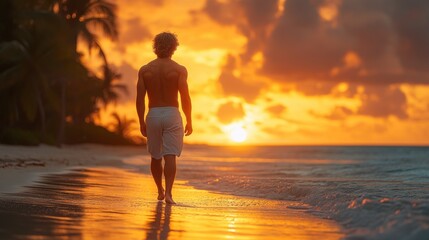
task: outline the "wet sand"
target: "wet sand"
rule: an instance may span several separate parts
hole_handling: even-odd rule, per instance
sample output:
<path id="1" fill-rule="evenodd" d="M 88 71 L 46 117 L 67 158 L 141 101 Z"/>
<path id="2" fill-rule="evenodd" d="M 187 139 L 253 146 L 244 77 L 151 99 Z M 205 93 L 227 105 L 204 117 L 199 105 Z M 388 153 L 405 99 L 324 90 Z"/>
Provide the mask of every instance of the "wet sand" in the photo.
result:
<path id="1" fill-rule="evenodd" d="M 283 239 L 339 239 L 343 236 L 339 227 L 332 221 L 316 217 L 297 207 L 295 202 L 267 200 L 213 193 L 188 186 L 185 181 L 176 181 L 173 193 L 177 205 L 167 205 L 156 200 L 156 190 L 151 176 L 136 172 L 131 169 L 123 169 L 116 167 L 77 167 L 58 173 L 46 173 L 20 190 L 10 193 L 0 193 L 0 239 L 44 239 L 48 238 L 61 239 L 65 238 L 88 239 Z M 10 173 L 18 170 L 11 168 L 2 170 Z"/>

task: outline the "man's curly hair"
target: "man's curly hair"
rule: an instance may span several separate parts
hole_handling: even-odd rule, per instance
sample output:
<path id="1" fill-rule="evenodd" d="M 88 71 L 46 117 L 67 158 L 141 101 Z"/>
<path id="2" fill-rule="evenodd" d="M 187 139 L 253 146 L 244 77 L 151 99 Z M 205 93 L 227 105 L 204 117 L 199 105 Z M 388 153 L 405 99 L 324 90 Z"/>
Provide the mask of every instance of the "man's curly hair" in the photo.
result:
<path id="1" fill-rule="evenodd" d="M 168 32 L 162 32 L 155 36 L 154 40 L 153 41 L 153 49 L 156 55 L 160 58 L 162 58 L 171 57 L 179 44 L 176 34 Z"/>

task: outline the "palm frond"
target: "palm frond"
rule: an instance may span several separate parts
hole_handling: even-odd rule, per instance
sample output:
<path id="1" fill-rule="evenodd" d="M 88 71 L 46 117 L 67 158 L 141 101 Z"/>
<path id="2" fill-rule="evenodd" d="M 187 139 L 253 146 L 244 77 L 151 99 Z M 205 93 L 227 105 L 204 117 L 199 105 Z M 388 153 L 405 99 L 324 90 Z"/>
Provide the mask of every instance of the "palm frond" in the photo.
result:
<path id="1" fill-rule="evenodd" d="M 126 95 L 129 95 L 129 91 L 126 85 L 122 84 L 116 84 L 112 85 L 112 89 L 113 88 L 117 89 Z"/>
<path id="2" fill-rule="evenodd" d="M 91 17 L 83 20 L 82 22 L 88 27 L 94 27 L 92 28 L 97 29 L 101 28 L 103 34 L 113 40 L 117 39 L 118 35 L 117 26 L 116 28 L 116 23 L 111 19 L 107 17 L 102 17 L 98 16 L 96 17 Z"/>
<path id="3" fill-rule="evenodd" d="M 101 57 L 105 65 L 106 64 L 108 63 L 106 54 L 105 53 L 98 41 L 97 39 L 94 39 L 93 44 L 98 51 L 99 58 L 100 57 Z"/>

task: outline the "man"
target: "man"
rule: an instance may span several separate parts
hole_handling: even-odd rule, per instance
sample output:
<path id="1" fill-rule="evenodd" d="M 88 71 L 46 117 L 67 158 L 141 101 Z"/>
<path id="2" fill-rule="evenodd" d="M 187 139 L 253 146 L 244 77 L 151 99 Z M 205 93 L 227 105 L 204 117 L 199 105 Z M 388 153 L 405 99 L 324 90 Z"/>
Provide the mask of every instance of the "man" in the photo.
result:
<path id="1" fill-rule="evenodd" d="M 147 147 L 148 151 L 151 155 L 151 172 L 158 189 L 158 200 L 164 200 L 168 204 L 175 204 L 171 194 L 176 172 L 176 156 L 180 156 L 183 144 L 183 135 L 189 136 L 192 132 L 191 103 L 187 82 L 187 69 L 174 61 L 171 58 L 178 45 L 178 41 L 176 35 L 168 32 L 164 32 L 155 36 L 153 43 L 153 48 L 157 58 L 140 68 L 138 75 L 136 106 L 140 122 L 140 129 L 143 136 L 147 138 Z M 184 130 L 180 113 L 178 109 L 178 92 L 180 95 L 182 109 L 186 117 L 186 126 Z M 149 103 L 148 102 L 149 110 L 145 121 L 144 117 L 145 111 L 145 97 L 147 92 Z M 162 185 L 162 174 L 163 170 L 162 161 L 163 157 L 165 162 L 164 170 L 166 190 L 164 194 L 164 189 Z"/>

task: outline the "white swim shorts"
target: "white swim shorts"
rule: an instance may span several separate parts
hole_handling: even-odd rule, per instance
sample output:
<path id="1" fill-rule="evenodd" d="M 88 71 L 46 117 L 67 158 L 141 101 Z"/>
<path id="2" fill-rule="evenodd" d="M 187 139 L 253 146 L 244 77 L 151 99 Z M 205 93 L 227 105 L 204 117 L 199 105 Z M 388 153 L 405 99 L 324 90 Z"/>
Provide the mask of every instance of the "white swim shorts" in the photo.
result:
<path id="1" fill-rule="evenodd" d="M 146 117 L 147 139 L 147 148 L 152 158 L 159 159 L 166 155 L 173 155 L 180 156 L 182 150 L 183 144 L 184 129 L 183 128 L 182 118 L 179 111 L 177 107 L 156 107 L 154 108 L 150 108 L 148 113 Z"/>

